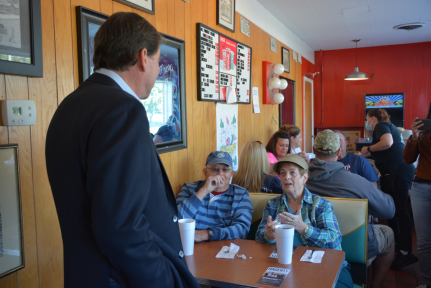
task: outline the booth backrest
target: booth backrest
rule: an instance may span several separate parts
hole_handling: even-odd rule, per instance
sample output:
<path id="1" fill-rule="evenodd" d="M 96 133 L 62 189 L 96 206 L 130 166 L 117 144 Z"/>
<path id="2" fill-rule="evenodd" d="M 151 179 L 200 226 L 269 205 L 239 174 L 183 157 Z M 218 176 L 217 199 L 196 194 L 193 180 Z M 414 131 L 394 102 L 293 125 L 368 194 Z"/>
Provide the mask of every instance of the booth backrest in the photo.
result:
<path id="1" fill-rule="evenodd" d="M 343 238 L 342 243 L 342 248 L 346 255 L 346 261 L 356 263 L 366 264 L 367 256 L 367 230 L 368 208 L 368 199 L 362 199 L 340 198 L 330 197 L 323 197 L 331 202 L 334 208 L 334 213 L 337 219 L 341 233 Z"/>
<path id="2" fill-rule="evenodd" d="M 277 194 L 263 193 L 249 192 L 251 202 L 253 209 L 252 222 L 249 233 L 247 239 L 254 240 L 255 238 L 255 234 L 260 223 L 263 215 L 263 212 L 267 202 L 271 199 L 281 195 Z"/>

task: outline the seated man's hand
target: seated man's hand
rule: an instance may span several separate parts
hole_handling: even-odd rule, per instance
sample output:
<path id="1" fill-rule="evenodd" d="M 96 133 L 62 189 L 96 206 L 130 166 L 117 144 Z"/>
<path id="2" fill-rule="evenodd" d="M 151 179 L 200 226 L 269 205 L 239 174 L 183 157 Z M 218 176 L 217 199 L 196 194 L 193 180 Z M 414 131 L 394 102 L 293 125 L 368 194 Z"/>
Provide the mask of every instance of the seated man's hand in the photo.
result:
<path id="1" fill-rule="evenodd" d="M 209 193 L 213 192 L 217 187 L 222 186 L 225 184 L 226 179 L 223 177 L 219 175 L 215 175 L 213 176 L 209 176 L 207 180 L 206 178 L 205 186 L 204 184 L 203 188 L 206 189 L 206 192 Z"/>
<path id="2" fill-rule="evenodd" d="M 200 242 L 209 240 L 208 230 L 195 230 L 195 234 L 194 241 L 196 242 Z"/>

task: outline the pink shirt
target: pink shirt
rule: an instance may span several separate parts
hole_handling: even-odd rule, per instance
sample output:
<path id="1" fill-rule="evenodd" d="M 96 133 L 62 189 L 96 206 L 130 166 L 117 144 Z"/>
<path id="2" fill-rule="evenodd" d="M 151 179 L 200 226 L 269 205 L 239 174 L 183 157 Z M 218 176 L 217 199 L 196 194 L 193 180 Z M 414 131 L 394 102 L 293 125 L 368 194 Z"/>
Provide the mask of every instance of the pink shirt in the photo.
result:
<path id="1" fill-rule="evenodd" d="M 269 163 L 273 164 L 274 163 L 278 162 L 278 160 L 275 156 L 275 155 L 270 152 L 267 152 Z"/>

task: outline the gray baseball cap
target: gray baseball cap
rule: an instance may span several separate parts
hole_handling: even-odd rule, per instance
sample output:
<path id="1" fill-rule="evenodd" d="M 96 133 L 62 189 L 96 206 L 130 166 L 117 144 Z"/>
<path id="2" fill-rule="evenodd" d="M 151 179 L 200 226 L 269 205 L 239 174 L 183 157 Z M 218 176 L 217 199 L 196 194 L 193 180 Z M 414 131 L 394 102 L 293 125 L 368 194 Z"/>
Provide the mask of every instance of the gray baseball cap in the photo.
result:
<path id="1" fill-rule="evenodd" d="M 308 171 L 308 165 L 306 161 L 300 155 L 296 154 L 286 154 L 285 156 L 273 165 L 273 171 L 277 173 L 277 170 L 280 164 L 283 163 L 293 163 Z"/>

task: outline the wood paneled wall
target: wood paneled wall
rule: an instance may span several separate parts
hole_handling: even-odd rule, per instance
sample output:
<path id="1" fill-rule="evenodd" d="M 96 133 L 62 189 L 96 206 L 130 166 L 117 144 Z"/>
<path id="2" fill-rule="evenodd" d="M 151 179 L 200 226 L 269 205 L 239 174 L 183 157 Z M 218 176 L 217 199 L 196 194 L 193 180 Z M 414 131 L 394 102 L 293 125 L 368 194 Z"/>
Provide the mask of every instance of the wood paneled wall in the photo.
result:
<path id="1" fill-rule="evenodd" d="M 188 149 L 160 155 L 162 159 L 175 193 L 177 193 L 184 182 L 192 182 L 203 178 L 202 171 L 206 157 L 211 151 L 216 149 L 216 103 L 197 101 L 196 24 L 200 22 L 254 48 L 253 49 L 252 70 L 252 86 L 259 86 L 261 114 L 253 114 L 252 105 L 239 105 L 239 149 L 248 141 L 258 140 L 265 144 L 271 135 L 278 129 L 278 105 L 262 105 L 262 61 L 281 62 L 281 43 L 277 42 L 277 53 L 270 51 L 270 35 L 251 23 L 251 34 L 250 38 L 240 32 L 240 20 L 238 12 L 236 16 L 236 34 L 216 25 L 216 0 L 192 0 L 188 3 L 181 0 L 155 0 L 156 14 L 152 15 L 144 13 L 110 0 L 41 0 L 42 12 L 44 78 L 37 78 L 0 74 L 0 100 L 13 99 L 29 99 L 35 101 L 38 114 L 36 126 L 10 127 L 0 126 L 0 144 L 19 143 L 20 172 L 24 229 L 25 268 L 0 279 L 0 288 L 63 287 L 63 257 L 61 233 L 45 167 L 45 140 L 47 129 L 53 114 L 61 101 L 78 86 L 78 65 L 76 19 L 75 7 L 81 5 L 108 15 L 120 11 L 133 11 L 148 19 L 159 31 L 186 40 L 186 65 Z M 302 128 L 302 92 L 301 65 L 291 60 L 291 73 L 284 73 L 283 76 L 296 81 L 296 124 Z"/>

